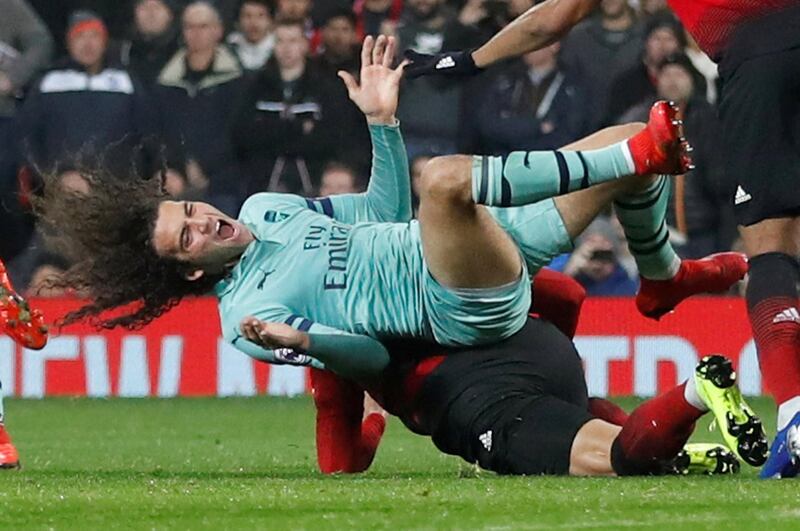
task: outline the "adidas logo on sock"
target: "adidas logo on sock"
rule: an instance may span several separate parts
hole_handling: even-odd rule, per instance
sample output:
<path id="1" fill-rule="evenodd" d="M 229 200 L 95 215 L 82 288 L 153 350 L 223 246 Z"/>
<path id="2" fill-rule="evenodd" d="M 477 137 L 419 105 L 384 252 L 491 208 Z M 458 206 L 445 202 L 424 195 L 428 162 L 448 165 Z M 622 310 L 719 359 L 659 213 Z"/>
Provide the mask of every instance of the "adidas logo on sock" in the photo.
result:
<path id="1" fill-rule="evenodd" d="M 734 204 L 737 205 L 751 200 L 753 197 L 742 188 L 740 184 L 737 188 L 734 200 Z"/>
<path id="2" fill-rule="evenodd" d="M 442 69 L 451 68 L 455 66 L 455 60 L 450 56 L 446 56 L 438 61 L 435 67 L 436 70 Z"/>
<path id="3" fill-rule="evenodd" d="M 482 434 L 478 437 L 480 441 L 486 450 L 490 452 L 492 448 L 492 430 L 488 430 L 488 431 Z"/>
<path id="4" fill-rule="evenodd" d="M 792 307 L 777 314 L 771 323 L 790 322 L 788 321 L 794 322 L 800 324 L 800 313 L 796 308 Z"/>

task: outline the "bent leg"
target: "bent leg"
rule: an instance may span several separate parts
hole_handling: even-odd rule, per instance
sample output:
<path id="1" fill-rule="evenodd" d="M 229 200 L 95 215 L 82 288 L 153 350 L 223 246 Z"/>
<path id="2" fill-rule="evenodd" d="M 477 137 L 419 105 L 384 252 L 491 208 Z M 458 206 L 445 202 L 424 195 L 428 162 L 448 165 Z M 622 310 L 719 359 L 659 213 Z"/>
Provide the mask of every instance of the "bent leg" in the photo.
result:
<path id="1" fill-rule="evenodd" d="M 580 235 L 591 222 L 617 197 L 649 186 L 653 178 L 627 177 L 573 193 L 554 198 L 555 205 L 562 217 L 567 233 L 572 240 Z M 565 151 L 576 151 L 594 149 L 609 145 L 631 136 L 644 129 L 645 123 L 634 123 L 619 126 L 609 127 L 563 147 Z"/>
<path id="2" fill-rule="evenodd" d="M 472 201 L 470 178 L 472 158 L 467 156 L 451 156 L 432 159 L 425 168 L 421 180 L 419 218 L 423 249 L 426 265 L 436 281 L 449 288 L 491 288 L 506 285 L 518 280 L 523 269 L 518 247 L 505 231 L 501 228 L 484 207 L 477 205 Z"/>
<path id="3" fill-rule="evenodd" d="M 488 211 L 511 237 L 520 249 L 527 264 L 529 272 L 533 275 L 558 255 L 572 250 L 574 240 L 603 209 L 607 207 L 615 197 L 630 190 L 646 186 L 651 181 L 641 177 L 627 177 L 610 183 L 606 183 L 583 190 L 521 207 L 504 208 L 488 207 Z M 572 150 L 593 149 L 608 145 L 635 134 L 644 128 L 644 124 L 635 123 L 621 126 L 609 127 L 564 147 L 563 151 Z"/>
<path id="4" fill-rule="evenodd" d="M 573 443 L 570 459 L 570 475 L 653 475 L 663 473 L 665 464 L 677 456 L 693 431 L 696 420 L 706 413 L 705 409 L 688 401 L 697 402 L 693 390 L 685 383 L 661 395 L 643 403 L 630 414 L 621 427 L 598 419 L 589 422 L 578 432 Z"/>
<path id="5" fill-rule="evenodd" d="M 581 233 L 606 205 L 620 195 L 650 185 L 652 177 L 622 177 L 633 172 L 621 169 L 626 164 L 623 159 L 617 160 L 621 143 L 644 129 L 645 125 L 637 123 L 608 128 L 567 146 L 558 152 L 541 152 L 556 161 L 548 164 L 534 162 L 529 153 L 513 168 L 498 167 L 486 157 L 452 156 L 433 159 L 424 169 L 421 181 L 419 216 L 426 262 L 435 279 L 448 287 L 482 288 L 498 286 L 512 282 L 520 272 L 516 246 L 526 250 L 526 235 L 535 240 L 529 248 L 539 247 L 540 234 L 528 227 L 523 230 L 529 219 L 540 216 L 544 203 L 516 208 L 486 210 L 475 203 L 512 205 L 516 202 L 507 199 L 513 192 L 513 182 L 524 182 L 531 186 L 550 187 L 548 193 L 536 197 L 545 197 L 582 188 L 587 189 L 554 198 L 560 220 L 549 215 L 553 256 L 571 247 L 571 240 Z M 592 176 L 595 171 L 615 175 L 611 181 L 593 186 L 574 185 L 573 181 L 594 184 Z M 550 260 L 527 260 L 538 264 L 536 270 Z M 512 234 L 513 242 L 492 218 Z M 490 195 L 499 197 L 498 201 L 484 200 Z M 534 200 L 526 196 L 526 203 Z"/>
<path id="6" fill-rule="evenodd" d="M 581 192 L 573 197 L 568 196 L 556 198 L 556 203 L 573 238 L 582 232 L 608 203 L 614 201 L 616 213 L 626 235 L 630 249 L 643 276 L 656 279 L 673 278 L 681 262 L 668 241 L 668 232 L 665 220 L 669 194 L 669 176 L 658 176 L 647 179 L 637 178 L 622 179 Z M 587 149 L 614 142 L 622 138 L 631 136 L 644 128 L 644 124 L 634 123 L 607 129 L 565 147 L 570 150 Z"/>

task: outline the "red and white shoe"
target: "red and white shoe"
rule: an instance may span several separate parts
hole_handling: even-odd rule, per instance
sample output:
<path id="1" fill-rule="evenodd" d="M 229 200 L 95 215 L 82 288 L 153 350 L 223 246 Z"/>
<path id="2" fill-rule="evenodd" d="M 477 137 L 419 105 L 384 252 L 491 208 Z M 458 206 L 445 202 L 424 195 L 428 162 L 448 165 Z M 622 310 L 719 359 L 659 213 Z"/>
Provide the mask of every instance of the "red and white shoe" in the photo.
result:
<path id="1" fill-rule="evenodd" d="M 636 298 L 636 305 L 640 313 L 647 317 L 658 320 L 662 316 L 671 311 L 683 300 L 693 295 L 704 293 L 719 293 L 727 291 L 731 286 L 744 277 L 748 270 L 747 258 L 744 254 L 733 252 L 723 252 L 696 260 L 682 260 L 679 271 L 671 280 L 654 280 L 641 278 L 640 288 Z"/>
<path id="2" fill-rule="evenodd" d="M 21 467 L 17 450 L 13 444 L 4 427 L 0 423 L 0 469 L 18 469 Z"/>
<path id="3" fill-rule="evenodd" d="M 690 155 L 692 149 L 684 137 L 683 133 L 682 122 L 677 116 L 679 109 L 673 102 L 658 101 L 651 108 L 647 127 L 628 140 L 628 144 L 634 164 L 637 175 L 671 174 L 683 174 L 694 168 Z"/>
<path id="4" fill-rule="evenodd" d="M 44 322 L 43 314 L 39 310 L 31 309 L 27 301 L 15 292 L 2 261 L 0 261 L 0 332 L 7 334 L 20 344 L 29 349 L 39 350 L 46 345 L 48 337 L 48 329 Z"/>

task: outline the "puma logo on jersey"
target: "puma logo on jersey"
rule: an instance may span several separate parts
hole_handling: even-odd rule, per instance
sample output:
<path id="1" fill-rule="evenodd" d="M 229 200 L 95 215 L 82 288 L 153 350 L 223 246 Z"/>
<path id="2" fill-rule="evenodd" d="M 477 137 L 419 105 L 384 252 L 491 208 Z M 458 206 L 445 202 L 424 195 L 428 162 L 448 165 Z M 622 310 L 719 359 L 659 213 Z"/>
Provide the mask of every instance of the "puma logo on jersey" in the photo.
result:
<path id="1" fill-rule="evenodd" d="M 446 56 L 438 61 L 435 67 L 438 70 L 443 69 L 452 68 L 456 66 L 454 59 L 450 56 Z"/>
<path id="2" fill-rule="evenodd" d="M 492 448 L 492 430 L 489 430 L 479 436 L 479 440 L 485 449 L 490 452 Z"/>
<path id="3" fill-rule="evenodd" d="M 259 290 L 263 290 L 264 286 L 264 284 L 268 276 L 275 272 L 274 268 L 273 270 L 267 271 L 263 271 L 262 269 L 263 276 L 259 283 L 257 285 L 257 289 Z"/>
<path id="4" fill-rule="evenodd" d="M 737 188 L 734 200 L 734 204 L 737 205 L 751 200 L 752 196 L 749 193 L 745 192 L 740 184 Z"/>

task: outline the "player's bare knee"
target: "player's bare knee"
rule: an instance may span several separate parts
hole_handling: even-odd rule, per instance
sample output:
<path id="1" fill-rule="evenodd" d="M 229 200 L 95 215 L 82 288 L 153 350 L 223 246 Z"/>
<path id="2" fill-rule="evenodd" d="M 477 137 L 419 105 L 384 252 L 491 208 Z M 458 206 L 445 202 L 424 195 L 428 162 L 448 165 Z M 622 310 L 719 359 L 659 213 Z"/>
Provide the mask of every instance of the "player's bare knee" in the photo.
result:
<path id="1" fill-rule="evenodd" d="M 471 170 L 472 158 L 468 156 L 458 155 L 435 157 L 427 163 L 422 172 L 420 183 L 420 198 L 424 201 L 453 202 L 471 202 Z"/>

